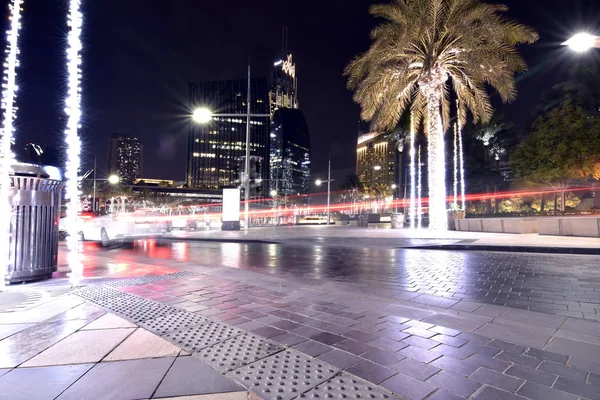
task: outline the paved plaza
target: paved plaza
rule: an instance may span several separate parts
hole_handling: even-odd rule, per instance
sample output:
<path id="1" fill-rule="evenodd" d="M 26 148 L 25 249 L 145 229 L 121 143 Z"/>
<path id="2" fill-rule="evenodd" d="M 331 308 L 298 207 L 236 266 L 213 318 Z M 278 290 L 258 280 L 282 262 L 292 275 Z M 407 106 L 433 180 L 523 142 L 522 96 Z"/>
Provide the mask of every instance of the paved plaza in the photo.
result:
<path id="1" fill-rule="evenodd" d="M 43 294 L 12 310 L 0 310 L 0 399 L 128 399 L 165 398 L 190 399 L 396 398 L 421 399 L 599 399 L 600 395 L 600 256 L 403 249 L 380 240 L 376 246 L 369 239 L 341 245 L 338 239 L 323 240 L 307 237 L 278 244 L 177 241 L 162 242 L 143 241 L 104 250 L 85 243 L 86 278 L 81 288 L 68 290 L 64 265 L 52 280 L 26 286 Z"/>

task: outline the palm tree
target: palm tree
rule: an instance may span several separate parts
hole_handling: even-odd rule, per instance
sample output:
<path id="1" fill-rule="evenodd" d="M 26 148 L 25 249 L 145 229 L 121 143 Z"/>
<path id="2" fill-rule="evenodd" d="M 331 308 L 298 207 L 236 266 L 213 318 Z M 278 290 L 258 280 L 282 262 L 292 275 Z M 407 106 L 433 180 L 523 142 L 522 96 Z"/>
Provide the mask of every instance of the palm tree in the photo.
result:
<path id="1" fill-rule="evenodd" d="M 492 108 L 485 84 L 495 88 L 504 102 L 512 101 L 516 95 L 514 73 L 526 70 L 526 64 L 515 48 L 519 43 L 533 43 L 539 37 L 533 29 L 502 16 L 507 9 L 505 5 L 484 3 L 479 0 L 393 0 L 393 3 L 372 5 L 370 14 L 385 20 L 371 32 L 372 44 L 368 51 L 356 57 L 345 69 L 349 88 L 355 90 L 354 100 L 361 105 L 363 119 L 372 120 L 381 131 L 394 128 L 405 111 L 410 107 L 416 128 L 424 120 L 425 131 L 428 136 L 428 158 L 430 229 L 446 229 L 446 200 L 444 134 L 449 125 L 451 109 L 451 90 L 455 93 L 458 103 L 460 123 L 464 125 L 468 109 L 476 122 L 490 120 Z"/>

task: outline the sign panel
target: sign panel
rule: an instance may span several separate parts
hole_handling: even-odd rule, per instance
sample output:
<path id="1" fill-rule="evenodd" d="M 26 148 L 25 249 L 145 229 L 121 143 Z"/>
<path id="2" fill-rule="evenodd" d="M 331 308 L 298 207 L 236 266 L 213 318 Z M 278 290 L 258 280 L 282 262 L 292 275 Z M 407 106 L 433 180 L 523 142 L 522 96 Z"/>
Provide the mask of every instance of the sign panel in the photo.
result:
<path id="1" fill-rule="evenodd" d="M 239 222 L 240 218 L 240 188 L 228 188 L 223 190 L 222 222 Z"/>

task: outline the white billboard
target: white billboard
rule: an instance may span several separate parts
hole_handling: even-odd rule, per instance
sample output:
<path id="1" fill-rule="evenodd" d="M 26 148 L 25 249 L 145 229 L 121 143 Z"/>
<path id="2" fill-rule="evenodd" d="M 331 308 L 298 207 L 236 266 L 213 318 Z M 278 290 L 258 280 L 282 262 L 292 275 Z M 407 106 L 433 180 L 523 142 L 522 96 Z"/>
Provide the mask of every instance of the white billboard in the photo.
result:
<path id="1" fill-rule="evenodd" d="M 223 189 L 222 222 L 238 222 L 240 219 L 240 188 L 230 188 L 228 189 Z"/>

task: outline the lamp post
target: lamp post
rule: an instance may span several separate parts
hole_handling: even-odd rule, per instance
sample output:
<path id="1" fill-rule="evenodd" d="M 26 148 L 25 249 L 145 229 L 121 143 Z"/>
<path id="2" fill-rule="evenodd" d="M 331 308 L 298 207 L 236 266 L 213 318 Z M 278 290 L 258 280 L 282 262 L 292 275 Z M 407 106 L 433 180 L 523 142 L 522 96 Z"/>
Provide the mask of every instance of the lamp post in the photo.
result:
<path id="1" fill-rule="evenodd" d="M 329 227 L 330 221 L 330 185 L 333 180 L 335 179 L 331 179 L 331 162 L 329 158 L 328 163 L 328 179 L 324 181 L 319 179 L 314 183 L 318 186 L 319 186 L 323 183 L 327 182 L 327 224 Z"/>
<path id="2" fill-rule="evenodd" d="M 398 185 L 396 184 L 392 184 L 391 186 L 393 193 L 392 200 L 393 198 L 394 204 L 394 212 L 397 213 L 397 201 L 396 203 L 397 191 Z"/>
<path id="3" fill-rule="evenodd" d="M 248 64 L 247 85 L 247 98 L 246 100 L 247 106 L 245 114 L 213 113 L 210 109 L 201 107 L 193 111 L 192 119 L 196 122 L 202 124 L 210 122 L 215 117 L 245 117 L 246 119 L 245 157 L 245 169 L 244 196 L 244 201 L 245 205 L 244 210 L 244 219 L 245 224 L 244 229 L 247 230 L 249 226 L 249 200 L 250 182 L 249 178 L 250 160 L 250 117 L 270 117 L 270 114 L 251 114 L 251 108 L 250 104 L 251 100 L 251 68 Z"/>
<path id="4" fill-rule="evenodd" d="M 111 175 L 107 178 L 96 178 L 96 159 L 94 162 L 94 176 L 91 180 L 93 181 L 93 188 L 92 207 L 92 211 L 96 211 L 95 208 L 95 204 L 97 187 L 96 182 L 99 181 L 106 181 L 110 184 L 115 185 L 119 183 L 120 181 L 120 177 L 116 175 Z M 85 176 L 83 180 L 87 180 L 85 178 Z"/>

